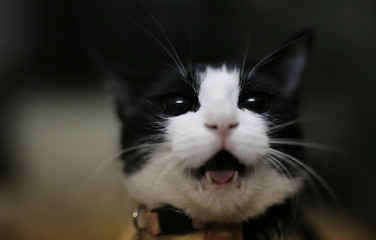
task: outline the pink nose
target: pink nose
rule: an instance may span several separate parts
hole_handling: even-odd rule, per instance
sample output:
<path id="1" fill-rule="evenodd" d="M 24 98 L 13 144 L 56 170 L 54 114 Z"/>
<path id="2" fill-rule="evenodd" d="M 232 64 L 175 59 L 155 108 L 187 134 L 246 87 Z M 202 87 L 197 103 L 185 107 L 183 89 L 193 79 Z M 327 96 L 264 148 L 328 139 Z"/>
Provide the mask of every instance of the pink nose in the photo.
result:
<path id="1" fill-rule="evenodd" d="M 232 119 L 219 119 L 215 121 L 209 121 L 206 123 L 205 124 L 206 127 L 213 131 L 217 132 L 220 137 L 224 139 L 225 138 L 229 135 L 230 130 L 231 130 L 237 127 L 239 124 L 238 122 Z"/>

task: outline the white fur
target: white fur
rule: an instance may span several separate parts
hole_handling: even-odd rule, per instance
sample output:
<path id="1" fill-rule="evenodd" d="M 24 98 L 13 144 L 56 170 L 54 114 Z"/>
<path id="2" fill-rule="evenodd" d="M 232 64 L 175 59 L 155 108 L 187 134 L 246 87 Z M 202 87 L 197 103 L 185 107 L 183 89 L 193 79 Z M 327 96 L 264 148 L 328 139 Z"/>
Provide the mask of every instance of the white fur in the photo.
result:
<path id="1" fill-rule="evenodd" d="M 132 195 L 152 208 L 164 204 L 170 204 L 185 211 L 194 219 L 204 221 L 219 221 L 224 222 L 241 221 L 261 214 L 270 206 L 282 202 L 288 197 L 295 193 L 300 184 L 298 179 L 292 180 L 280 174 L 263 160 L 269 147 L 269 140 L 266 134 L 267 128 L 266 122 L 260 115 L 247 110 L 239 109 L 237 105 L 239 94 L 239 72 L 235 70 L 228 70 L 225 66 L 217 69 L 208 68 L 197 76 L 201 82 L 199 94 L 200 108 L 197 112 L 191 112 L 178 116 L 170 118 L 166 127 L 166 143 L 151 154 L 147 164 L 138 172 L 133 174 L 126 178 L 126 187 Z M 242 177 L 240 188 L 220 188 L 208 190 L 203 190 L 199 180 L 190 175 L 190 170 L 202 166 L 211 157 L 223 147 L 221 138 L 216 131 L 205 126 L 207 122 L 227 121 L 239 123 L 236 127 L 230 130 L 229 134 L 225 141 L 225 148 L 238 158 L 241 162 L 255 171 Z"/>

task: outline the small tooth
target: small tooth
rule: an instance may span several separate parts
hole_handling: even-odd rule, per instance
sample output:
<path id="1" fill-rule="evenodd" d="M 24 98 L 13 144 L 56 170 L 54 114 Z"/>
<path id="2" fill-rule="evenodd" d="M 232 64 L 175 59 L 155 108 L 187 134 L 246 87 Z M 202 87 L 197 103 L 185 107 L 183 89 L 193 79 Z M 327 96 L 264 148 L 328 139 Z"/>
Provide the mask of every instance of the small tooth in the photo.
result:
<path id="1" fill-rule="evenodd" d="M 211 178 L 209 173 L 208 170 L 205 174 L 206 179 L 209 184 L 213 183 L 212 178 Z"/>
<path id="2" fill-rule="evenodd" d="M 236 182 L 238 180 L 239 176 L 239 175 L 238 171 L 236 171 L 232 179 L 232 182 Z"/>

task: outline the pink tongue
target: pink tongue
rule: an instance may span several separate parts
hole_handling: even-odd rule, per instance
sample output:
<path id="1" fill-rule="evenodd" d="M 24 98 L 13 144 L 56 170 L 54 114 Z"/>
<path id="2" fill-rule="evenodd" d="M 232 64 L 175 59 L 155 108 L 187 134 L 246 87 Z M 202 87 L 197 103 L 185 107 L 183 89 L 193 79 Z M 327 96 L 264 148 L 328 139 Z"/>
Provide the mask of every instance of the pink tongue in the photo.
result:
<path id="1" fill-rule="evenodd" d="M 208 172 L 210 176 L 213 181 L 214 182 L 222 184 L 223 183 L 229 182 L 232 178 L 235 175 L 236 171 L 208 171 Z"/>

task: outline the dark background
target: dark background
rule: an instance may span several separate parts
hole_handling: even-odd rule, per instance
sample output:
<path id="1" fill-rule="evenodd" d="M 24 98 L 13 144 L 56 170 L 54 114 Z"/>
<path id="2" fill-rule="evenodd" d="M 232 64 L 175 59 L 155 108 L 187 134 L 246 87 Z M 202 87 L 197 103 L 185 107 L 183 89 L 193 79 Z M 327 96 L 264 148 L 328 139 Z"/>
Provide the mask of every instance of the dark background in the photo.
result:
<path id="1" fill-rule="evenodd" d="M 375 62 L 376 48 L 376 2 L 372 0 L 352 1 L 348 0 L 318 1 L 289 0 L 285 1 L 269 0 L 245 1 L 174 0 L 133 1 L 107 0 L 76 0 L 54 1 L 32 0 L 0 0 L 0 105 L 1 109 L 0 162 L 0 186 L 11 184 L 15 176 L 24 174 L 19 170 L 23 164 L 22 160 L 14 158 L 11 145 L 18 145 L 10 130 L 16 126 L 8 116 L 12 111 L 13 102 L 17 102 L 20 93 L 37 90 L 48 92 L 50 88 L 69 90 L 101 89 L 103 85 L 100 81 L 90 56 L 99 52 L 130 68 L 146 71 L 154 64 L 172 63 L 159 45 L 133 21 L 137 22 L 167 45 L 162 33 L 148 11 L 160 22 L 180 56 L 191 55 L 194 61 L 204 61 L 212 59 L 223 59 L 242 56 L 248 33 L 250 37 L 250 57 L 256 59 L 274 50 L 298 30 L 309 28 L 315 29 L 317 37 L 313 56 L 302 87 L 302 112 L 307 114 L 310 119 L 305 126 L 307 138 L 314 142 L 334 146 L 336 150 L 323 153 L 316 151 L 311 152 L 311 164 L 330 184 L 350 216 L 370 227 L 375 227 L 376 210 L 375 205 L 376 161 L 375 142 L 376 102 Z"/>

